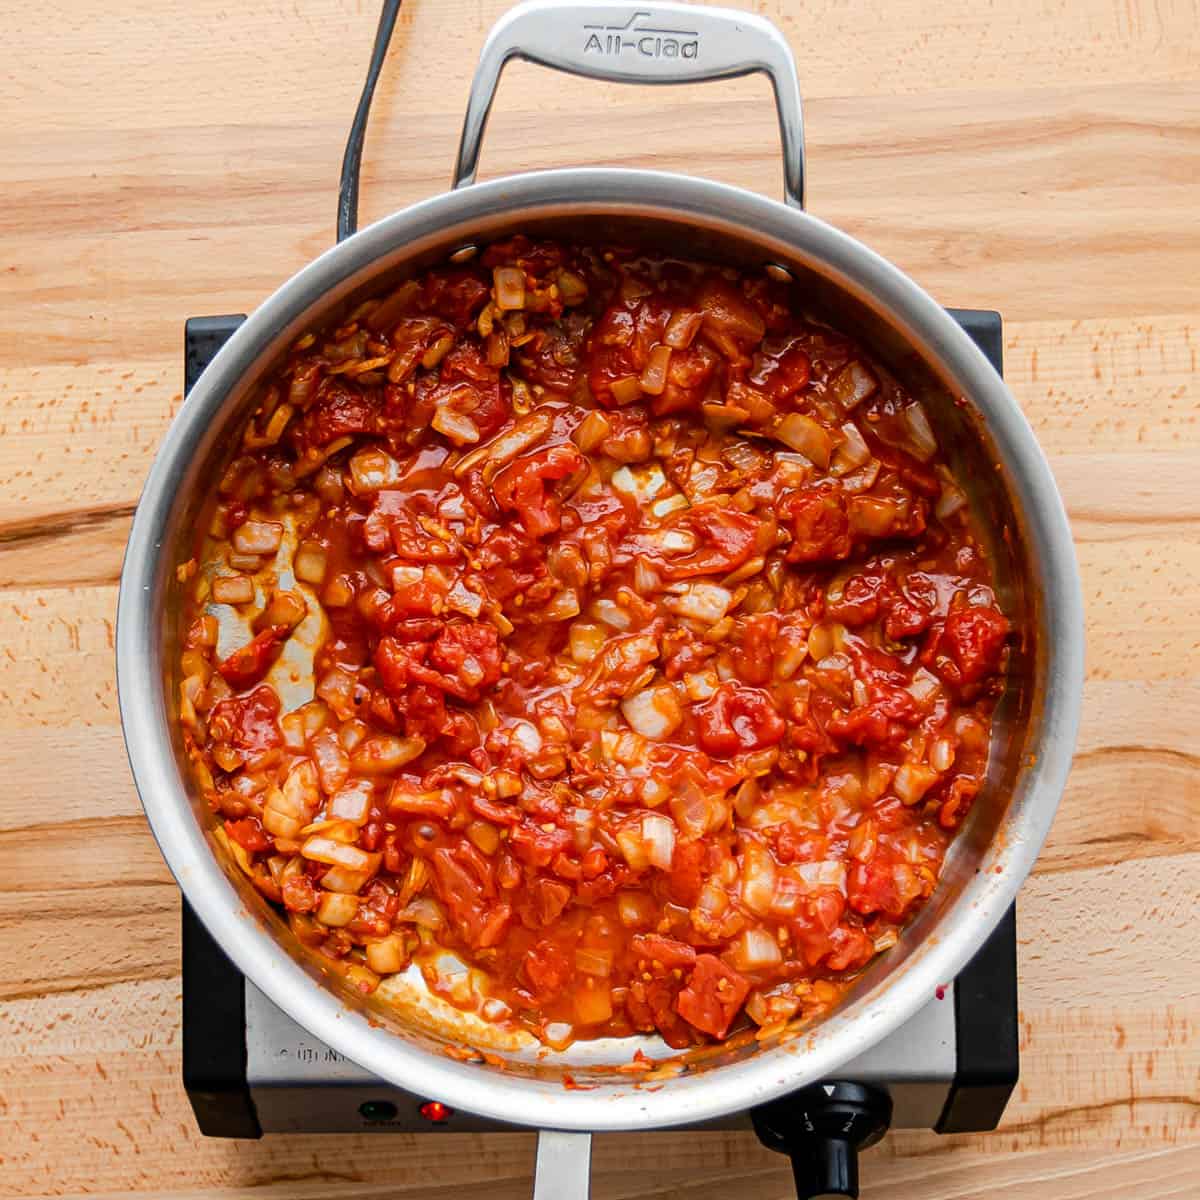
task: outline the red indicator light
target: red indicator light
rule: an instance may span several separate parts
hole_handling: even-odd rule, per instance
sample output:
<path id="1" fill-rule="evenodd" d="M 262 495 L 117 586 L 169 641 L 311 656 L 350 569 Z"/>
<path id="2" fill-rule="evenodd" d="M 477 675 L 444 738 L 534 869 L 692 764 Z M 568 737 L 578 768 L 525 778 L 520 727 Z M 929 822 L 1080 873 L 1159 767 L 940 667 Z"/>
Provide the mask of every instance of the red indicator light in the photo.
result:
<path id="1" fill-rule="evenodd" d="M 446 1123 L 453 1115 L 454 1110 L 443 1103 L 438 1101 L 428 1101 L 421 1104 L 419 1110 L 421 1116 L 432 1123 L 439 1124 Z"/>

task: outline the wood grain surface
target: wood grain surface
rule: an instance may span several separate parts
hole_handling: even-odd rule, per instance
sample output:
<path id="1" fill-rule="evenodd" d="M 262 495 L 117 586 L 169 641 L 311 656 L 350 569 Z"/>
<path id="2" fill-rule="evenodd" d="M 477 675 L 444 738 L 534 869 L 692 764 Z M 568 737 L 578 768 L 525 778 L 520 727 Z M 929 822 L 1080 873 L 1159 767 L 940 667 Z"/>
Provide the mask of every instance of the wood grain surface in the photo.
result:
<path id="1" fill-rule="evenodd" d="M 1200 712 L 1200 12 L 1186 0 L 1020 0 L 953 5 L 917 0 L 758 0 L 793 42 L 806 103 L 810 208 L 890 257 L 946 304 L 998 308 L 1006 315 L 1006 375 L 1050 457 L 1073 521 L 1087 604 L 1089 661 L 1082 739 L 1061 813 L 1020 903 L 1022 1079 L 999 1132 L 987 1135 L 893 1134 L 863 1162 L 867 1198 L 950 1200 L 1006 1195 L 1055 1199 L 1200 1197 L 1200 750 L 1195 731 Z M 0 765 L 0 1195 L 216 1198 L 527 1198 L 534 1146 L 530 1135 L 267 1138 L 255 1144 L 199 1138 L 179 1075 L 178 894 L 146 829 L 124 758 L 112 675 L 116 583 L 131 513 L 154 449 L 182 398 L 182 320 L 193 314 L 247 311 L 331 241 L 338 164 L 374 28 L 374 3 L 328 0 L 231 5 L 163 0 L 3 6 L 4 64 L 0 77 Z M 506 73 L 483 156 L 483 176 L 554 164 L 603 163 L 682 170 L 777 194 L 782 181 L 768 87 L 763 80 L 650 91 L 571 81 L 521 64 Z M 363 187 L 364 221 L 446 187 L 474 57 L 503 0 L 407 0 L 377 100 Z M 791 1196 L 787 1166 L 746 1136 L 610 1136 L 597 1141 L 594 1194 L 603 1199 Z"/>

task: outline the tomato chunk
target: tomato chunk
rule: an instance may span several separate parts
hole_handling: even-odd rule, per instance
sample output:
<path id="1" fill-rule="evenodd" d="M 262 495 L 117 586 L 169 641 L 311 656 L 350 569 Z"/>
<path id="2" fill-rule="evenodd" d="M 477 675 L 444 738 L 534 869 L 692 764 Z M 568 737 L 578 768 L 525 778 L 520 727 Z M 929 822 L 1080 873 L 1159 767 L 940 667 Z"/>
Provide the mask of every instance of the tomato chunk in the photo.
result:
<path id="1" fill-rule="evenodd" d="M 291 631 L 287 625 L 275 625 L 262 630 L 247 643 L 230 654 L 219 666 L 220 673 L 229 684 L 237 689 L 243 689 L 261 681 L 281 652 L 283 644 Z"/>
<path id="2" fill-rule="evenodd" d="M 994 607 L 972 607 L 957 608 L 947 616 L 941 628 L 932 636 L 922 655 L 922 660 L 950 683 L 957 685 L 975 684 L 997 671 L 1009 631 L 1008 620 Z"/>
<path id="3" fill-rule="evenodd" d="M 713 955 L 705 954 L 698 956 L 685 988 L 680 992 L 676 1004 L 677 1012 L 691 1025 L 715 1038 L 723 1038 L 745 1000 L 750 988 L 750 981 Z"/>
<path id="4" fill-rule="evenodd" d="M 725 757 L 774 745 L 782 739 L 786 730 L 786 725 L 766 692 L 757 688 L 727 683 L 722 685 L 708 701 L 696 707 L 698 742 L 706 752 L 717 757 Z"/>
<path id="5" fill-rule="evenodd" d="M 281 745 L 282 737 L 278 724 L 280 705 L 278 696 L 274 689 L 267 686 L 259 686 L 245 696 L 225 699 L 214 705 L 209 721 L 209 735 L 214 741 L 227 743 L 236 749 L 252 756 Z"/>
<path id="6" fill-rule="evenodd" d="M 553 532 L 560 527 L 560 507 L 548 485 L 571 476 L 584 467 L 584 460 L 574 445 L 559 445 L 518 459 L 500 472 L 493 482 L 493 494 L 500 507 L 516 513 L 528 535 L 536 539 Z"/>

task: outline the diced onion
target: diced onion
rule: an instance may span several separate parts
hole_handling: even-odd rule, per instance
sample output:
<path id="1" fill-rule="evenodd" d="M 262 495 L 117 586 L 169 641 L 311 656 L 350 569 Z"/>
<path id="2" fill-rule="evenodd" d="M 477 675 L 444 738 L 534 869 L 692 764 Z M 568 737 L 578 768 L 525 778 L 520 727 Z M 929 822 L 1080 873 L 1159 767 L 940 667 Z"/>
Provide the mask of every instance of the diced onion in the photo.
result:
<path id="1" fill-rule="evenodd" d="M 491 856 L 498 851 L 500 844 L 500 833 L 496 826 L 486 821 L 477 820 L 471 822 L 466 829 L 466 836 L 481 853 Z"/>
<path id="2" fill-rule="evenodd" d="M 919 802 L 928 790 L 938 780 L 939 774 L 933 767 L 906 761 L 897 771 L 893 779 L 892 786 L 896 794 L 905 805 L 912 806 Z"/>
<path id="3" fill-rule="evenodd" d="M 282 788 L 280 806 L 282 810 L 309 820 L 315 814 L 320 802 L 317 769 L 311 761 L 306 760 L 299 763 L 290 770 Z"/>
<path id="4" fill-rule="evenodd" d="M 635 870 L 644 870 L 650 865 L 649 852 L 644 839 L 639 830 L 627 827 L 619 830 L 616 834 L 617 843 L 628 865 Z"/>
<path id="5" fill-rule="evenodd" d="M 669 484 L 660 464 L 656 462 L 639 468 L 621 467 L 613 474 L 611 482 L 613 489 L 635 500 L 640 504 L 648 504 Z"/>
<path id="6" fill-rule="evenodd" d="M 670 869 L 673 855 L 676 835 L 675 825 L 670 818 L 660 814 L 648 814 L 642 818 L 642 832 L 650 865 L 664 871 Z"/>
<path id="7" fill-rule="evenodd" d="M 641 374 L 639 381 L 642 391 L 653 396 L 661 395 L 666 386 L 672 349 L 667 345 L 659 344 L 651 350 L 647 363 Z"/>
<path id="8" fill-rule="evenodd" d="M 611 992 L 607 985 L 593 986 L 584 985 L 575 991 L 574 1004 L 576 1020 L 582 1025 L 602 1024 L 610 1019 L 613 1013 Z"/>
<path id="9" fill-rule="evenodd" d="M 584 418 L 574 432 L 573 439 L 580 450 L 587 454 L 596 448 L 612 431 L 611 424 L 605 416 L 597 410 L 592 410 Z"/>
<path id="10" fill-rule="evenodd" d="M 213 578 L 211 593 L 213 600 L 218 603 L 237 605 L 251 603 L 256 595 L 252 579 L 245 575 L 235 575 L 233 576 L 218 576 Z"/>
<path id="11" fill-rule="evenodd" d="M 268 793 L 266 803 L 263 811 L 262 822 L 264 829 L 275 837 L 296 838 L 304 824 L 301 813 L 292 811 L 284 798 L 281 789 L 271 788 Z"/>
<path id="12" fill-rule="evenodd" d="M 943 480 L 940 496 L 935 505 L 935 514 L 939 520 L 944 520 L 965 506 L 966 502 L 966 497 L 962 490 L 952 483 Z"/>
<path id="13" fill-rule="evenodd" d="M 725 616 L 733 600 L 733 595 L 729 590 L 718 585 L 700 582 L 686 584 L 680 595 L 667 602 L 668 609 L 680 616 L 710 624 L 714 624 Z"/>
<path id="14" fill-rule="evenodd" d="M 690 346 L 703 321 L 703 313 L 681 309 L 674 312 L 668 321 L 664 331 L 663 341 L 666 346 L 677 349 L 682 349 Z"/>
<path id="15" fill-rule="evenodd" d="M 368 942 L 365 947 L 365 954 L 368 966 L 377 973 L 382 975 L 393 974 L 403 969 L 407 961 L 406 947 L 402 938 L 396 934 L 391 934 L 386 937 L 375 941 Z"/>
<path id="16" fill-rule="evenodd" d="M 954 762 L 955 754 L 955 746 L 952 739 L 945 737 L 936 738 L 929 750 L 929 763 L 932 768 L 940 773 L 948 771 Z"/>
<path id="17" fill-rule="evenodd" d="M 642 395 L 641 385 L 637 376 L 630 375 L 613 381 L 610 388 L 613 397 L 618 405 L 623 406 L 636 402 Z"/>
<path id="18" fill-rule="evenodd" d="M 459 446 L 473 444 L 479 441 L 480 433 L 479 428 L 469 416 L 458 412 L 446 405 L 436 407 L 431 423 L 432 427 Z"/>
<path id="19" fill-rule="evenodd" d="M 315 691 L 317 696 L 324 700 L 339 719 L 344 721 L 354 716 L 357 710 L 353 699 L 358 685 L 353 675 L 334 667 L 318 681 Z"/>
<path id="20" fill-rule="evenodd" d="M 526 288 L 524 271 L 519 268 L 511 267 L 496 267 L 493 272 L 493 277 L 496 307 L 502 311 L 512 311 L 524 308 L 526 303 Z"/>
<path id="21" fill-rule="evenodd" d="M 597 625 L 583 622 L 574 622 L 570 628 L 568 636 L 568 650 L 573 661 L 580 665 L 588 665 L 602 652 L 609 635 L 604 629 Z"/>
<path id="22" fill-rule="evenodd" d="M 380 774 L 392 771 L 415 759 L 424 751 L 426 744 L 424 739 L 416 736 L 405 738 L 387 735 L 369 737 L 357 748 L 352 757 L 352 767 L 363 774 Z"/>
<path id="23" fill-rule="evenodd" d="M 326 794 L 331 795 L 338 791 L 344 784 L 349 774 L 349 758 L 332 730 L 326 729 L 311 739 L 312 757 L 317 769 L 321 788 Z"/>
<path id="24" fill-rule="evenodd" d="M 587 282 L 580 276 L 570 271 L 564 269 L 559 271 L 556 277 L 556 282 L 563 304 L 569 307 L 582 303 L 587 297 L 588 291 Z"/>
<path id="25" fill-rule="evenodd" d="M 330 800 L 328 811 L 330 816 L 349 821 L 358 826 L 364 825 L 368 819 L 373 790 L 369 782 L 364 780 L 358 780 L 348 783 L 337 791 Z"/>
<path id="26" fill-rule="evenodd" d="M 591 610 L 594 617 L 612 628 L 623 631 L 629 629 L 632 624 L 632 616 L 626 608 L 607 598 L 600 598 L 593 603 Z"/>
<path id="27" fill-rule="evenodd" d="M 827 430 L 812 418 L 804 414 L 793 412 L 784 416 L 773 430 L 773 436 L 794 450 L 802 454 L 817 467 L 825 468 L 829 465 L 833 442 Z"/>
<path id="28" fill-rule="evenodd" d="M 329 891 L 351 894 L 359 892 L 365 884 L 370 876 L 371 872 L 350 870 L 346 868 L 336 866 L 329 869 L 322 878 L 321 887 Z"/>
<path id="29" fill-rule="evenodd" d="M 478 617 L 483 607 L 483 597 L 465 587 L 461 581 L 456 581 L 448 591 L 446 601 L 448 607 L 473 618 Z"/>
<path id="30" fill-rule="evenodd" d="M 398 484 L 401 477 L 401 466 L 396 460 L 379 448 L 370 447 L 360 450 L 351 457 L 349 464 L 352 484 L 356 493 L 361 494 L 376 492 Z"/>
<path id="31" fill-rule="evenodd" d="M 651 514 L 656 518 L 661 520 L 671 513 L 685 509 L 689 507 L 688 498 L 682 493 L 677 492 L 655 500 L 650 507 Z"/>
<path id="32" fill-rule="evenodd" d="M 543 746 L 543 738 L 536 726 L 529 721 L 518 720 L 513 723 L 510 733 L 511 739 L 528 755 L 536 754 Z"/>
<path id="33" fill-rule="evenodd" d="M 634 589 L 639 596 L 646 597 L 652 596 L 662 588 L 662 579 L 652 566 L 643 557 L 639 556 L 634 563 Z"/>
<path id="34" fill-rule="evenodd" d="M 355 596 L 354 588 L 348 576 L 344 574 L 333 579 L 325 589 L 322 598 L 323 604 L 327 607 L 339 608 L 346 607 L 351 604 Z"/>
<path id="35" fill-rule="evenodd" d="M 703 701 L 709 699 L 717 690 L 720 682 L 715 671 L 707 670 L 705 671 L 686 674 L 683 678 L 683 683 L 689 697 L 693 701 Z"/>
<path id="36" fill-rule="evenodd" d="M 941 686 L 938 677 L 923 667 L 918 667 L 914 673 L 912 680 L 907 689 L 914 698 L 923 703 L 931 698 L 940 690 Z"/>
<path id="37" fill-rule="evenodd" d="M 435 930 L 441 929 L 446 923 L 445 915 L 439 903 L 432 897 L 421 895 L 411 900 L 396 916 L 395 921 L 412 923 L 424 928 Z"/>
<path id="38" fill-rule="evenodd" d="M 786 640 L 781 640 L 776 644 L 773 668 L 775 678 L 782 680 L 792 679 L 808 655 L 808 644 L 806 640 L 797 640 L 790 638 Z"/>
<path id="39" fill-rule="evenodd" d="M 299 545 L 294 560 L 293 569 L 296 579 L 317 586 L 323 582 L 327 566 L 327 551 L 319 543 L 306 541 Z"/>
<path id="40" fill-rule="evenodd" d="M 873 394 L 878 387 L 878 383 L 871 371 L 860 362 L 850 362 L 831 382 L 832 391 L 839 402 L 846 409 L 852 408 Z"/>
<path id="41" fill-rule="evenodd" d="M 308 611 L 307 603 L 299 592 L 291 590 L 276 590 L 272 595 L 265 609 L 255 621 L 255 628 L 263 628 L 273 626 L 284 626 L 289 629 L 293 629 L 303 621 Z"/>
<path id="42" fill-rule="evenodd" d="M 249 520 L 241 524 L 233 533 L 231 540 L 234 550 L 240 555 L 258 555 L 273 554 L 277 551 L 282 540 L 283 530 L 282 524 L 275 522 L 264 522 Z"/>
<path id="43" fill-rule="evenodd" d="M 459 477 L 479 463 L 486 461 L 502 465 L 510 461 L 523 451 L 535 444 L 549 432 L 553 424 L 553 419 L 547 412 L 534 412 L 525 417 L 510 429 L 464 456 L 454 467 L 454 474 Z"/>
<path id="44" fill-rule="evenodd" d="M 618 916 L 622 924 L 628 928 L 646 928 L 652 925 L 657 915 L 657 909 L 654 901 L 648 894 L 640 892 L 622 891 L 617 895 L 617 906 Z"/>
<path id="45" fill-rule="evenodd" d="M 455 806 L 453 792 L 448 788 L 420 789 L 407 780 L 397 779 L 394 783 L 388 796 L 387 805 L 389 812 L 446 819 L 453 814 Z"/>
<path id="46" fill-rule="evenodd" d="M 833 888 L 845 893 L 846 889 L 846 871 L 844 862 L 834 860 L 821 861 L 798 864 L 792 868 L 796 875 L 809 889 L 826 888 Z"/>
<path id="47" fill-rule="evenodd" d="M 621 702 L 621 710 L 630 726 L 641 735 L 653 740 L 660 740 L 669 736 L 678 728 L 682 720 L 682 711 L 674 688 L 667 683 L 644 690 L 628 697 Z"/>
<path id="48" fill-rule="evenodd" d="M 557 593 L 542 611 L 542 616 L 549 621 L 567 620 L 579 615 L 580 611 L 578 596 L 574 589 L 566 589 Z"/>
<path id="49" fill-rule="evenodd" d="M 869 462 L 871 455 L 870 450 L 857 425 L 852 422 L 846 422 L 840 427 L 844 440 L 837 448 L 833 456 L 832 469 L 835 474 L 844 474 Z"/>
<path id="50" fill-rule="evenodd" d="M 904 413 L 910 436 L 912 448 L 916 456 L 923 461 L 928 461 L 936 454 L 938 447 L 937 441 L 924 409 L 919 403 L 914 401 L 905 408 Z"/>
<path id="51" fill-rule="evenodd" d="M 341 927 L 350 923 L 356 917 L 359 904 L 357 895 L 331 891 L 327 891 L 321 897 L 316 916 L 321 922 L 332 927 Z"/>
<path id="52" fill-rule="evenodd" d="M 355 871 L 370 871 L 377 868 L 380 855 L 371 854 L 356 847 L 322 835 L 315 835 L 308 838 L 301 847 L 301 855 L 310 860 Z"/>
<path id="53" fill-rule="evenodd" d="M 393 566 L 391 570 L 391 585 L 393 590 L 396 591 L 421 583 L 424 577 L 424 572 L 421 567 L 406 563 Z"/>
<path id="54" fill-rule="evenodd" d="M 690 531 L 683 529 L 660 529 L 649 531 L 640 535 L 639 539 L 641 543 L 669 553 L 689 553 L 695 550 L 697 545 L 697 539 Z"/>
<path id="55" fill-rule="evenodd" d="M 583 974 L 606 979 L 611 973 L 613 956 L 612 950 L 607 948 L 595 948 L 580 946 L 575 949 L 574 955 L 576 969 Z"/>
<path id="56" fill-rule="evenodd" d="M 709 830 L 713 815 L 712 806 L 709 799 L 698 785 L 688 779 L 681 783 L 677 792 L 669 801 L 669 807 L 673 820 L 680 831 L 688 838 L 693 840 L 704 836 Z"/>
<path id="57" fill-rule="evenodd" d="M 782 954 L 778 943 L 768 930 L 759 927 L 752 927 L 743 931 L 733 945 L 732 952 L 735 968 L 744 971 L 755 971 L 780 965 L 782 958 Z"/>
<path id="58" fill-rule="evenodd" d="M 741 897 L 743 904 L 753 912 L 761 916 L 766 915 L 770 910 L 776 887 L 777 869 L 774 859 L 767 848 L 750 841 L 743 850 Z"/>

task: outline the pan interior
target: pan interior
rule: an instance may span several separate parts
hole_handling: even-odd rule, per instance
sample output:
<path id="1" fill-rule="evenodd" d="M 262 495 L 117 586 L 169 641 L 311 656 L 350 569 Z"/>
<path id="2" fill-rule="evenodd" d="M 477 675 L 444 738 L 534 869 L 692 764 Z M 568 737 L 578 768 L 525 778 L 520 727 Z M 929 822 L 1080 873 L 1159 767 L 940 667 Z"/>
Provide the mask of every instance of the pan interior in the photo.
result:
<path id="1" fill-rule="evenodd" d="M 788 1053 L 813 1044 L 825 1026 L 839 1026 L 933 943 L 967 886 L 1004 851 L 1001 834 L 1013 798 L 1020 793 L 1045 665 L 1045 615 L 1040 605 L 1024 516 L 1015 502 L 1011 480 L 980 413 L 929 353 L 916 349 L 902 326 L 862 289 L 852 288 L 804 249 L 690 216 L 596 207 L 579 200 L 554 207 L 504 208 L 416 240 L 397 238 L 369 266 L 349 275 L 278 327 L 250 365 L 220 397 L 217 417 L 198 438 L 189 464 L 176 489 L 160 559 L 162 696 L 178 764 L 184 763 L 176 716 L 182 596 L 173 565 L 189 556 L 192 531 L 203 518 L 203 503 L 239 441 L 234 435 L 249 413 L 257 386 L 300 332 L 331 324 L 362 299 L 388 289 L 468 243 L 478 245 L 514 232 L 593 244 L 611 242 L 760 272 L 768 262 L 786 265 L 806 311 L 860 339 L 925 406 L 957 478 L 964 482 L 993 559 L 1000 600 L 1022 634 L 994 727 L 989 781 L 946 858 L 939 887 L 896 946 L 869 966 L 835 1011 L 813 1028 L 790 1030 L 782 1036 Z M 551 1051 L 526 1036 L 507 1033 L 430 996 L 417 971 L 388 982 L 370 1001 L 346 990 L 340 998 L 374 1023 L 435 1054 L 476 1062 L 486 1071 L 559 1083 L 566 1071 L 582 1086 L 629 1091 L 629 1075 L 618 1070 L 639 1049 L 665 1065 L 651 1077 L 656 1086 L 678 1087 L 685 1079 L 769 1052 L 779 1042 L 744 1041 L 693 1052 L 683 1060 L 656 1038 L 581 1041 L 562 1051 Z M 248 915 L 316 978 L 322 978 L 318 961 L 301 948 L 284 922 L 230 861 L 220 863 Z M 211 820 L 182 764 L 179 772 L 199 825 L 207 830 Z M 299 704 L 305 697 L 303 684 L 288 698 Z M 292 664 L 304 678 L 303 659 Z"/>

